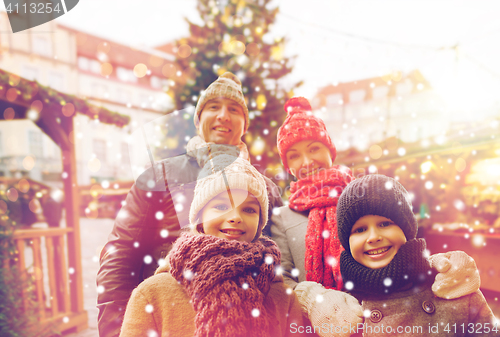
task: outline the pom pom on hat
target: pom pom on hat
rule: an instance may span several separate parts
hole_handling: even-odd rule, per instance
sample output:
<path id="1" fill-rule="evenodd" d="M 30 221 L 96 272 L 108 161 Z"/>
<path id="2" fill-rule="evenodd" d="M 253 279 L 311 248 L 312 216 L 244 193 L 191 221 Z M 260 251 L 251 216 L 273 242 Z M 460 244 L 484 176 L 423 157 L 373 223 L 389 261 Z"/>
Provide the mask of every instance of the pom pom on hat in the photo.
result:
<path id="1" fill-rule="evenodd" d="M 303 97 L 293 97 L 285 103 L 284 109 L 287 113 L 287 117 L 278 131 L 277 140 L 277 145 L 281 160 L 287 172 L 291 173 L 288 166 L 286 158 L 286 153 L 291 146 L 298 142 L 305 140 L 315 140 L 321 142 L 330 149 L 332 161 L 336 159 L 336 149 L 329 135 L 323 120 L 313 115 L 311 106 L 308 100 Z"/>
<path id="2" fill-rule="evenodd" d="M 307 99 L 303 97 L 295 97 L 290 99 L 285 103 L 284 110 L 286 111 L 288 115 L 292 115 L 295 113 L 300 113 L 306 111 L 312 111 L 311 105 Z"/>

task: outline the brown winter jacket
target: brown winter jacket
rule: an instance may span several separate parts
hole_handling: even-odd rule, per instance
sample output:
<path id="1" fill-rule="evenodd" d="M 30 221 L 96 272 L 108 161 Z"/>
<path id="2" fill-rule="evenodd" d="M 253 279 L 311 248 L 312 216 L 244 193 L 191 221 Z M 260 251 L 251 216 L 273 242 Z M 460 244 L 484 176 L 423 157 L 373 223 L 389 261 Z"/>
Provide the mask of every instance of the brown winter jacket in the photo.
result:
<path id="1" fill-rule="evenodd" d="M 352 294 L 361 301 L 362 308 L 371 314 L 365 319 L 362 329 L 356 330 L 357 334 L 363 332 L 363 336 L 433 336 L 437 337 L 444 336 L 500 336 L 499 334 L 493 331 L 494 316 L 485 299 L 480 291 L 455 299 L 449 300 L 435 297 L 432 292 L 430 283 L 387 295 L 361 295 L 357 293 Z"/>
<path id="2" fill-rule="evenodd" d="M 153 274 L 158 265 L 158 259 L 166 257 L 171 248 L 173 243 L 180 235 L 180 227 L 188 224 L 188 213 L 193 197 L 194 189 L 200 168 L 194 156 L 185 154 L 164 161 L 157 165 L 155 171 L 151 168 L 141 175 L 131 189 L 126 198 L 126 203 L 120 211 L 115 221 L 113 229 L 103 250 L 100 257 L 100 267 L 97 277 L 97 285 L 102 286 L 104 291 L 99 293 L 97 302 L 99 310 L 98 327 L 100 337 L 115 337 L 119 335 L 126 304 L 134 288 L 138 286 L 142 281 Z M 277 186 L 268 178 L 264 177 L 267 185 L 270 205 L 269 210 L 269 218 L 274 207 L 280 207 L 283 203 Z"/>
<path id="3" fill-rule="evenodd" d="M 193 336 L 194 332 L 195 311 L 190 303 L 190 299 L 183 286 L 176 281 L 168 271 L 168 266 L 158 268 L 155 275 L 145 280 L 133 291 L 126 309 L 124 320 L 121 331 L 120 337 L 126 337 L 149 336 L 149 334 L 160 337 Z M 303 320 L 301 310 L 295 293 L 283 283 L 282 277 L 277 276 L 273 282 L 264 304 L 274 316 L 271 325 L 271 336 L 302 336 L 294 332 L 299 326 L 303 326 Z M 249 337 L 253 333 L 249 331 Z"/>

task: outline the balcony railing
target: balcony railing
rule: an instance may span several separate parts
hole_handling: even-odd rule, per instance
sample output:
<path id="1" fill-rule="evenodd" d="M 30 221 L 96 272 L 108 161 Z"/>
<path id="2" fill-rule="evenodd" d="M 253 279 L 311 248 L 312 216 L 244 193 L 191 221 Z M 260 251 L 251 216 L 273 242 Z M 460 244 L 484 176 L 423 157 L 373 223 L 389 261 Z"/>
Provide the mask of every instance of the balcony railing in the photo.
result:
<path id="1" fill-rule="evenodd" d="M 87 328 L 88 323 L 87 312 L 78 309 L 74 302 L 78 301 L 77 294 L 71 293 L 74 287 L 70 287 L 70 275 L 75 272 L 66 258 L 68 254 L 67 250 L 68 234 L 74 232 L 72 228 L 39 228 L 14 231 L 14 240 L 18 251 L 17 260 L 18 266 L 21 271 L 27 271 L 34 276 L 34 291 L 41 323 L 54 322 L 60 331 L 73 330 L 80 331 Z"/>

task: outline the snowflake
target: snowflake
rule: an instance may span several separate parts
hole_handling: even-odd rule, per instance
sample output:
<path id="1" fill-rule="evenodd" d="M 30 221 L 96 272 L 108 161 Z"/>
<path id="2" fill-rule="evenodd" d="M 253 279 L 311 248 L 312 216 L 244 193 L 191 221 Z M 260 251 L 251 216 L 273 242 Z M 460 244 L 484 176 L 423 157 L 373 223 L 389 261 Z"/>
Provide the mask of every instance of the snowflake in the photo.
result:
<path id="1" fill-rule="evenodd" d="M 330 232 L 329 230 L 325 230 L 322 232 L 322 236 L 324 239 L 328 239 L 330 236 Z"/>
<path id="2" fill-rule="evenodd" d="M 384 279 L 383 282 L 384 286 L 389 287 L 392 285 L 392 279 L 388 277 Z"/>
<path id="3" fill-rule="evenodd" d="M 158 220 L 162 220 L 164 217 L 164 213 L 160 211 L 158 211 L 157 213 L 156 211 L 155 218 Z"/>
<path id="4" fill-rule="evenodd" d="M 184 278 L 188 280 L 192 280 L 194 276 L 194 275 L 192 271 L 188 269 L 185 269 L 183 272 L 183 274 Z"/>
<path id="5" fill-rule="evenodd" d="M 148 313 L 152 313 L 153 311 L 153 306 L 151 304 L 147 304 L 145 307 L 145 311 Z"/>
<path id="6" fill-rule="evenodd" d="M 153 259 L 152 258 L 150 255 L 146 255 L 143 260 L 144 260 L 145 265 L 146 264 L 150 264 L 151 263 Z"/>
<path id="7" fill-rule="evenodd" d="M 323 295 L 319 294 L 315 297 L 317 298 L 315 299 L 317 303 L 321 303 L 325 300 L 324 299 Z"/>
<path id="8" fill-rule="evenodd" d="M 251 313 L 251 315 L 255 318 L 256 318 L 260 316 L 260 310 L 256 308 L 254 308 Z"/>
<path id="9" fill-rule="evenodd" d="M 346 290 L 350 291 L 351 290 L 354 288 L 354 283 L 351 281 L 347 281 L 345 284 L 345 286 Z"/>
<path id="10" fill-rule="evenodd" d="M 151 329 L 147 331 L 147 337 L 159 337 L 158 333 L 154 330 Z"/>

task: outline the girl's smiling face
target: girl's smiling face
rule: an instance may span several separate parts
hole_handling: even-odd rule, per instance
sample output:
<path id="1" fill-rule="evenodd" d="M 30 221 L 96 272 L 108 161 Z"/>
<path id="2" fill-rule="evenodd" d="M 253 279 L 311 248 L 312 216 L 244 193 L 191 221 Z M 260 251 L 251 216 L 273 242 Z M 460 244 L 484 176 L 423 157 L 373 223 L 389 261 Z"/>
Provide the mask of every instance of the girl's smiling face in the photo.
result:
<path id="1" fill-rule="evenodd" d="M 207 203 L 200 213 L 201 215 L 200 219 L 203 226 L 203 232 L 208 235 L 212 235 L 221 238 L 240 241 L 252 242 L 256 235 L 258 229 L 260 217 L 260 205 L 257 199 L 252 194 L 245 190 L 239 189 L 231 189 L 230 192 L 223 192 L 219 194 Z"/>
<path id="2" fill-rule="evenodd" d="M 387 266 L 392 260 L 401 246 L 406 243 L 406 238 L 401 228 L 390 219 L 376 215 L 366 215 L 357 220 L 352 228 L 349 240 L 351 254 L 356 261 L 365 266 L 372 269 L 378 269 Z"/>

